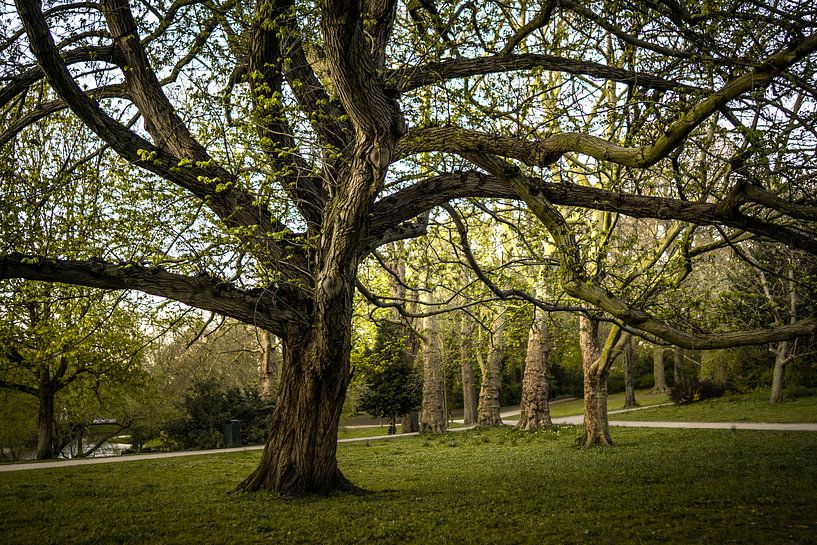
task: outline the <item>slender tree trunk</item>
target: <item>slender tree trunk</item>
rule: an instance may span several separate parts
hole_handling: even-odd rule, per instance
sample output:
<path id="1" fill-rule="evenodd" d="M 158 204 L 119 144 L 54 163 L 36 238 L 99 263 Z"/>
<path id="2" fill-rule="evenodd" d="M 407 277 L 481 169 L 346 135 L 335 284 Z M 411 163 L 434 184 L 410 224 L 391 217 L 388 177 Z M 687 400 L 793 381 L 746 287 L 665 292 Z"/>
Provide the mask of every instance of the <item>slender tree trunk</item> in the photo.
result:
<path id="1" fill-rule="evenodd" d="M 775 364 L 773 372 L 773 379 L 770 397 L 770 402 L 774 404 L 783 402 L 783 391 L 786 366 L 795 358 L 790 354 L 792 351 L 792 343 L 789 341 L 782 341 L 777 344 L 775 355 Z M 794 281 L 794 269 L 790 261 L 788 271 L 789 323 L 794 324 L 797 320 L 797 298 L 796 285 Z M 783 321 L 778 318 L 777 322 Z"/>
<path id="2" fill-rule="evenodd" d="M 666 380 L 664 360 L 664 349 L 660 346 L 654 346 L 653 351 L 653 363 L 654 385 L 651 393 L 664 393 L 668 391 Z"/>
<path id="3" fill-rule="evenodd" d="M 277 377 L 280 364 L 278 351 L 276 349 L 274 341 L 274 336 L 266 330 L 259 329 L 261 346 L 260 365 L 260 374 L 259 389 L 261 399 L 265 401 L 274 401 L 277 395 Z"/>
<path id="4" fill-rule="evenodd" d="M 420 433 L 446 433 L 446 419 L 443 381 L 437 335 L 436 316 L 428 316 L 423 319 L 422 348 L 423 372 L 423 389 L 422 406 L 420 416 Z M 427 303 L 432 301 L 429 295 Z"/>
<path id="5" fill-rule="evenodd" d="M 84 441 L 85 427 L 80 425 L 76 433 L 76 452 L 75 457 L 80 458 L 85 457 L 84 446 Z"/>
<path id="6" fill-rule="evenodd" d="M 674 374 L 674 384 L 676 387 L 680 387 L 686 382 L 685 360 L 685 348 L 678 346 L 674 346 L 674 362 L 673 366 Z"/>
<path id="7" fill-rule="evenodd" d="M 579 321 L 579 340 L 583 363 L 584 387 L 584 447 L 601 446 L 608 446 L 613 444 L 609 431 L 607 412 L 607 379 L 609 370 L 600 364 L 601 350 L 598 337 L 599 322 L 581 315 Z"/>
<path id="8" fill-rule="evenodd" d="M 387 251 L 390 255 L 389 264 L 394 274 L 387 275 L 390 293 L 395 300 L 402 301 L 407 301 L 407 295 L 405 285 L 406 275 L 406 262 L 403 252 L 403 245 L 402 240 L 388 245 Z M 420 341 L 414 329 L 409 324 L 408 319 L 403 317 L 397 309 L 393 308 L 391 312 L 391 317 L 394 322 L 400 324 L 404 340 L 402 357 L 412 365 L 416 365 Z M 401 417 L 401 433 L 412 433 L 420 431 L 420 420 L 419 411 L 413 409 Z M 416 305 L 416 300 L 412 300 L 408 302 L 412 306 Z"/>
<path id="9" fill-rule="evenodd" d="M 783 402 L 783 393 L 785 373 L 786 367 L 790 360 L 789 353 L 789 341 L 782 341 L 778 343 L 775 352 L 775 364 L 773 372 L 773 380 L 771 389 L 770 402 L 774 404 Z"/>
<path id="10" fill-rule="evenodd" d="M 464 410 L 463 421 L 465 425 L 471 425 L 476 423 L 477 419 L 477 397 L 475 389 L 475 382 L 473 366 L 473 337 L 475 328 L 473 320 L 470 319 L 467 314 L 461 313 L 460 361 L 463 395 L 463 404 Z"/>
<path id="11" fill-rule="evenodd" d="M 494 426 L 502 424 L 500 413 L 501 376 L 502 370 L 501 354 L 504 329 L 504 312 L 499 314 L 495 321 L 487 360 L 481 365 L 482 377 L 478 407 L 478 426 Z"/>
<path id="12" fill-rule="evenodd" d="M 521 414 L 516 428 L 527 431 L 550 428 L 552 424 L 549 410 L 548 397 L 549 393 L 548 370 L 549 340 L 546 317 L 544 313 L 534 308 L 534 318 L 529 332 L 522 387 Z"/>
<path id="13" fill-rule="evenodd" d="M 41 387 L 39 391 L 38 424 L 38 438 L 37 449 L 35 457 L 39 460 L 54 458 L 56 454 L 54 450 L 54 415 L 55 393 L 51 387 Z"/>
<path id="14" fill-rule="evenodd" d="M 624 368 L 625 390 L 625 397 L 624 408 L 628 409 L 633 408 L 638 406 L 635 396 L 633 369 L 633 363 L 634 356 L 633 352 L 632 339 L 630 339 L 625 346 L 624 353 Z"/>

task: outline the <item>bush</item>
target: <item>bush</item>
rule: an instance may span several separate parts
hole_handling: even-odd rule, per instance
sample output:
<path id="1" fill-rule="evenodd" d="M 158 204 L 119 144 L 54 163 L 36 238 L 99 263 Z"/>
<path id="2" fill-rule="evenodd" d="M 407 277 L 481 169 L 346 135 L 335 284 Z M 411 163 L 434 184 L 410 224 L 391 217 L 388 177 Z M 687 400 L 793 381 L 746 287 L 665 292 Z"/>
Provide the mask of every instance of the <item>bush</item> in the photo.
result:
<path id="1" fill-rule="evenodd" d="M 724 383 L 717 383 L 707 380 L 700 380 L 693 378 L 684 381 L 673 386 L 670 391 L 670 396 L 673 402 L 677 404 L 686 404 L 702 400 L 721 397 L 729 390 L 735 389 Z"/>
<path id="2" fill-rule="evenodd" d="M 817 389 L 808 388 L 804 386 L 798 385 L 793 385 L 784 389 L 784 399 L 793 399 L 805 397 L 809 397 L 817 395 Z"/>
<path id="3" fill-rule="evenodd" d="M 261 443 L 265 438 L 268 418 L 273 407 L 261 400 L 257 390 L 243 391 L 237 388 L 226 389 L 218 382 L 213 379 L 204 379 L 195 381 L 192 387 L 184 396 L 181 417 L 171 420 L 165 426 L 166 435 L 185 449 L 197 449 L 218 448 L 224 446 L 223 427 L 226 420 L 236 419 L 241 422 L 242 442 L 247 443 Z"/>

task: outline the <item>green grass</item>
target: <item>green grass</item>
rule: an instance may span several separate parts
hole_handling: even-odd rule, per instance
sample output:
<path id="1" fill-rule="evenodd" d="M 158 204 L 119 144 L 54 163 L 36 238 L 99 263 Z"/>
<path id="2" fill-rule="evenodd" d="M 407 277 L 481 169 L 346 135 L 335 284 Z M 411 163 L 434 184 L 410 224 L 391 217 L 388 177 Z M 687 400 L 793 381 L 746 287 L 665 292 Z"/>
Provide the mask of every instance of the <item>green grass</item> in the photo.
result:
<path id="1" fill-rule="evenodd" d="M 338 433 L 338 439 L 344 439 L 359 438 L 384 436 L 388 435 L 388 426 L 382 426 L 358 428 L 346 426 L 340 426 Z M 449 422 L 447 426 L 449 430 L 463 427 L 463 425 Z M 401 433 L 402 427 L 399 423 L 397 426 L 397 435 Z"/>
<path id="2" fill-rule="evenodd" d="M 661 420 L 670 421 L 733 422 L 786 422 L 790 423 L 817 422 L 817 396 L 797 398 L 773 405 L 768 402 L 768 393 L 760 392 L 756 394 L 726 396 L 722 398 L 701 401 L 686 405 L 659 407 L 620 414 L 610 415 L 610 420 L 653 421 Z"/>
<path id="3" fill-rule="evenodd" d="M 553 418 L 568 416 L 573 416 L 583 414 L 583 399 L 581 399 L 557 402 L 550 405 L 550 413 Z M 640 406 L 648 406 L 661 404 L 670 402 L 669 397 L 665 394 L 652 394 L 648 389 L 636 391 L 636 399 Z M 608 397 L 608 411 L 623 409 L 624 404 L 625 394 L 622 392 L 613 394 Z M 507 418 L 503 418 L 503 421 L 511 421 L 518 420 L 519 416 L 515 415 Z"/>
<path id="4" fill-rule="evenodd" d="M 817 532 L 817 460 L 817 433 L 681 430 L 615 429 L 616 448 L 578 451 L 574 445 L 579 429 L 565 426 L 557 432 L 522 433 L 507 429 L 339 445 L 338 460 L 345 474 L 369 493 L 287 501 L 266 493 L 236 496 L 230 490 L 255 467 L 259 452 L 237 453 L 0 474 L 0 535 L 4 544 L 213 543 L 472 543 L 499 544 L 532 543 L 792 544 L 815 543 Z"/>

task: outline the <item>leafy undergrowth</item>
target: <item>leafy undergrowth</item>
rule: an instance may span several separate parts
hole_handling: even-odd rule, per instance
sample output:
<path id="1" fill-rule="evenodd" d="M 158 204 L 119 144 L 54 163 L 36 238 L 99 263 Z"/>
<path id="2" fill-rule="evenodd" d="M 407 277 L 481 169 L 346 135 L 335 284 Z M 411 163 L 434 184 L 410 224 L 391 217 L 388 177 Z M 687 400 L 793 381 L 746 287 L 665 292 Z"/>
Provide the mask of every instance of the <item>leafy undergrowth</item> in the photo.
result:
<path id="1" fill-rule="evenodd" d="M 573 447 L 579 428 L 565 427 L 556 432 L 523 433 L 507 429 L 454 433 L 439 437 L 418 437 L 340 445 L 337 458 L 345 474 L 369 493 L 285 501 L 267 493 L 235 495 L 230 490 L 255 467 L 259 452 L 238 453 L 0 474 L 0 535 L 3 543 L 73 544 L 120 543 L 487 543 L 734 543 L 749 544 L 813 543 L 817 532 L 817 460 L 817 434 L 775 432 L 615 429 L 616 448 L 580 450 Z"/>
<path id="2" fill-rule="evenodd" d="M 817 396 L 797 398 L 773 405 L 769 403 L 767 391 L 743 395 L 735 395 L 701 401 L 685 405 L 677 405 L 651 408 L 637 411 L 610 415 L 610 420 L 656 421 L 745 422 L 786 422 L 790 423 L 817 422 Z"/>

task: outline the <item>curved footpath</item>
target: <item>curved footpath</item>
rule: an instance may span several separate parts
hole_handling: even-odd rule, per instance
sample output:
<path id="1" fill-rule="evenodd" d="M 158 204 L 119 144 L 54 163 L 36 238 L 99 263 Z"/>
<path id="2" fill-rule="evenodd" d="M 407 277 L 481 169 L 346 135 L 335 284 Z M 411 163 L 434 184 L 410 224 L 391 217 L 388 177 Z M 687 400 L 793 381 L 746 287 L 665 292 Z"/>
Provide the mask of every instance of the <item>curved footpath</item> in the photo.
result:
<path id="1" fill-rule="evenodd" d="M 246 452 L 263 449 L 262 445 L 244 447 L 147 454 L 108 457 L 8 464 L 0 464 L 0 472 L 5 472 L 85 465 L 150 460 L 165 458 L 202 455 L 232 452 Z M 817 423 L 741 423 L 719 422 L 681 422 L 659 421 L 611 421 L 609 426 L 691 429 L 720 429 L 774 431 L 802 431 L 817 432 Z M 417 435 L 417 432 L 393 435 L 340 439 L 339 443 L 392 439 Z M 552 418 L 555 425 L 582 425 L 583 415 L 566 417 Z M 506 418 L 518 415 L 519 410 L 501 412 L 501 417 Z M 650 408 L 644 407 L 626 410 L 610 411 L 610 415 Z M 456 432 L 472 429 L 474 426 L 450 429 L 449 431 Z"/>

